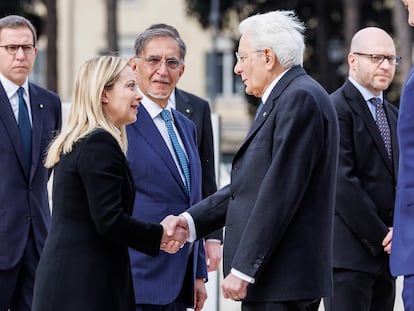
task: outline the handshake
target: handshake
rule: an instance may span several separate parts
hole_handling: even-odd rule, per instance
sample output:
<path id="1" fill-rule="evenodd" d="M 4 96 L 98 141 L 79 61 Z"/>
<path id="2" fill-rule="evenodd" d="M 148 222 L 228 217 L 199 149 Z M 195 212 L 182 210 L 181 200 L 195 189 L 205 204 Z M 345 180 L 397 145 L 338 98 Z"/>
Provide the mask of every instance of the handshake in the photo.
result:
<path id="1" fill-rule="evenodd" d="M 188 224 L 186 220 L 183 216 L 177 216 L 169 215 L 160 223 L 163 228 L 163 233 L 161 242 L 160 249 L 168 253 L 173 254 L 177 252 L 182 248 L 183 248 L 186 242 L 189 237 L 189 231 Z"/>

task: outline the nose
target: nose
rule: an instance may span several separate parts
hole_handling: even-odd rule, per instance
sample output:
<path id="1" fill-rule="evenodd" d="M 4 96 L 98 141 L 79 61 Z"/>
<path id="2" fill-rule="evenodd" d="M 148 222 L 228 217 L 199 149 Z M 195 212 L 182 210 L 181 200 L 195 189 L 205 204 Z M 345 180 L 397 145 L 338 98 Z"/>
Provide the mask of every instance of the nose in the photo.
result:
<path id="1" fill-rule="evenodd" d="M 241 67 L 240 62 L 237 62 L 234 67 L 234 73 L 238 75 L 240 75 L 242 71 Z"/>
<path id="2" fill-rule="evenodd" d="M 22 59 L 26 58 L 25 57 L 24 50 L 23 52 L 23 47 L 21 46 L 19 47 L 18 48 L 16 52 L 15 57 L 15 58 Z"/>
<path id="3" fill-rule="evenodd" d="M 162 60 L 160 63 L 159 67 L 157 71 L 159 74 L 164 75 L 168 74 L 168 69 L 167 62 L 166 60 Z"/>
<path id="4" fill-rule="evenodd" d="M 136 93 L 136 98 L 139 102 L 140 101 L 143 99 L 143 96 L 139 90 L 137 88 Z"/>

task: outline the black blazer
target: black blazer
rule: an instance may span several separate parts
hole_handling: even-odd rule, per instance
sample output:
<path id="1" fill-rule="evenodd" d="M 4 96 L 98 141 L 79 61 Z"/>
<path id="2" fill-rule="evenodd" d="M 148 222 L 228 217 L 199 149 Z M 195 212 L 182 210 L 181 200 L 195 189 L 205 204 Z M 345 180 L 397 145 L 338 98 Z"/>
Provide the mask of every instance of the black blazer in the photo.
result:
<path id="1" fill-rule="evenodd" d="M 159 252 L 162 230 L 161 225 L 140 222 L 131 217 L 135 193 L 132 178 L 124 155 L 115 139 L 105 130 L 96 130 L 78 142 L 70 153 L 62 156 L 54 171 L 52 225 L 37 269 L 32 311 L 81 310 L 135 310 L 135 304 L 128 251 L 129 246 L 154 257 Z"/>
<path id="2" fill-rule="evenodd" d="M 192 94 L 176 88 L 175 92 L 176 100 L 176 109 L 190 119 L 195 124 L 197 131 L 197 143 L 202 169 L 202 197 L 204 198 L 217 191 L 214 156 L 213 131 L 212 132 L 211 113 L 209 103 L 205 100 Z M 206 239 L 215 239 L 223 241 L 223 230 L 220 229 L 206 236 Z"/>
<path id="3" fill-rule="evenodd" d="M 305 72 L 302 67 L 297 66 L 290 69 L 274 87 L 262 110 L 233 159 L 230 184 L 188 210 L 194 219 L 198 237 L 202 237 L 212 230 L 225 225 L 224 254 L 224 275 L 229 274 L 231 267 L 255 278 L 255 283 L 248 286 L 245 301 L 267 302 L 308 299 L 329 296 L 332 291 L 332 262 L 331 264 L 334 196 L 339 138 L 337 118 L 334 107 L 326 91 Z"/>
<path id="4" fill-rule="evenodd" d="M 388 231 L 388 227 L 392 227 L 396 182 L 396 176 L 399 155 L 396 128 L 397 123 L 398 109 L 385 100 L 384 105 L 391 133 L 393 156 L 393 160 L 389 161 L 380 133 L 363 97 L 357 89 L 348 80 L 335 92 L 331 96 L 338 114 L 340 129 L 340 147 L 335 215 L 334 254 L 334 267 L 364 271 L 373 273 L 378 271 L 382 263 L 387 263 L 388 256 L 383 250 L 382 242 Z"/>

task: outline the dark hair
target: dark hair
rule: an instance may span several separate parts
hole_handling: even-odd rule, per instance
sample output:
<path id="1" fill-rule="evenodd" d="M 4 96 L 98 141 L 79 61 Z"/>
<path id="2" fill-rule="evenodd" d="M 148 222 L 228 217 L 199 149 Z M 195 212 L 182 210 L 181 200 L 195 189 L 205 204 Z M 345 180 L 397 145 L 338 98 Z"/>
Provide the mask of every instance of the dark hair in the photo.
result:
<path id="1" fill-rule="evenodd" d="M 176 37 L 180 37 L 180 35 L 177 29 L 174 27 L 170 25 L 163 23 L 155 23 L 157 24 L 153 24 L 149 27 L 146 29 L 156 29 L 161 28 L 170 30 L 171 32 L 175 34 Z"/>
<path id="2" fill-rule="evenodd" d="M 0 19 L 0 31 L 5 28 L 10 28 L 14 29 L 24 27 L 28 28 L 32 33 L 33 37 L 33 44 L 35 45 L 37 41 L 37 36 L 36 31 L 33 25 L 30 21 L 23 17 L 18 15 L 10 15 Z"/>
<path id="3" fill-rule="evenodd" d="M 178 44 L 180 52 L 181 61 L 184 61 L 186 53 L 186 46 L 184 42 L 179 35 L 177 30 L 171 26 L 166 25 L 168 27 L 156 27 L 153 25 L 140 34 L 139 34 L 135 41 L 134 48 L 136 56 L 139 56 L 143 50 L 147 42 L 148 41 L 154 38 L 163 37 L 171 38 L 175 40 Z M 157 25 L 163 25 L 165 24 L 154 24 Z"/>

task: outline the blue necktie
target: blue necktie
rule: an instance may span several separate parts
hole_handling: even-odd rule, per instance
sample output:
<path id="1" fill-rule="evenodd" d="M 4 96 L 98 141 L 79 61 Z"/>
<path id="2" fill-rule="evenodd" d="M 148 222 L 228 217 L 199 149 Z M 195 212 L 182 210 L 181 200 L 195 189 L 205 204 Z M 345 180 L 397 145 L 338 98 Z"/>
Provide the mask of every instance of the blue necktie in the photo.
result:
<path id="1" fill-rule="evenodd" d="M 30 171 L 31 163 L 32 137 L 32 130 L 27 106 L 23 97 L 24 88 L 20 86 L 17 92 L 18 94 L 19 111 L 18 109 L 18 125 L 24 149 L 25 161 L 25 168 L 27 173 L 31 172 Z"/>
<path id="2" fill-rule="evenodd" d="M 391 140 L 390 129 L 388 123 L 383 105 L 382 100 L 376 97 L 370 99 L 370 101 L 375 107 L 375 120 L 386 148 L 387 153 L 390 160 L 392 159 L 392 153 Z"/>
<path id="3" fill-rule="evenodd" d="M 161 118 L 165 121 L 170 139 L 181 169 L 181 171 L 184 176 L 185 184 L 188 194 L 190 194 L 191 188 L 190 175 L 189 164 L 186 156 L 178 140 L 175 132 L 173 126 L 170 111 L 164 109 L 161 113 Z"/>
<path id="4" fill-rule="evenodd" d="M 261 112 L 263 108 L 264 104 L 262 100 L 261 99 L 257 109 L 255 117 L 256 120 L 257 118 Z"/>

